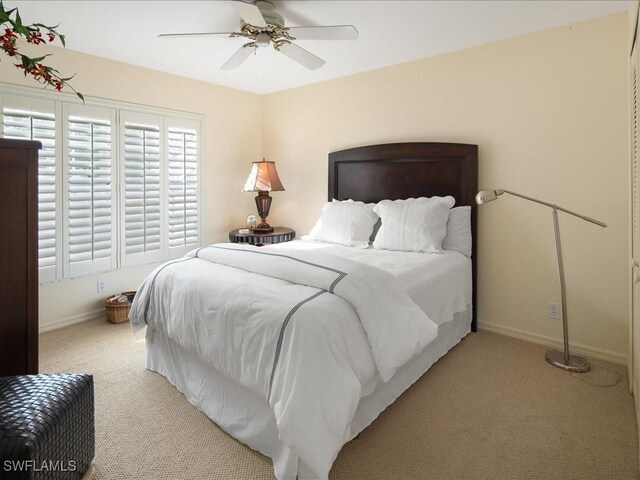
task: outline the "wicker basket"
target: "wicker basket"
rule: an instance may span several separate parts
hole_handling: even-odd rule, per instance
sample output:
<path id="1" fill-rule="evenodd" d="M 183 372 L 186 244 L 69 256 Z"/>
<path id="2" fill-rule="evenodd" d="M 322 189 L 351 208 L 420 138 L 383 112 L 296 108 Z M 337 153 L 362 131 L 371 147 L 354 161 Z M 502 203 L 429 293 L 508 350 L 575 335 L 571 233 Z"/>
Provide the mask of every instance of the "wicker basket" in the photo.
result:
<path id="1" fill-rule="evenodd" d="M 105 308 L 108 321 L 112 323 L 117 324 L 125 322 L 128 320 L 128 315 L 132 304 L 125 304 L 110 302 L 108 300 L 114 297 L 110 297 L 105 303 Z M 127 292 L 122 292 L 122 294 L 127 296 L 131 302 L 137 293 L 134 291 L 129 291 Z"/>

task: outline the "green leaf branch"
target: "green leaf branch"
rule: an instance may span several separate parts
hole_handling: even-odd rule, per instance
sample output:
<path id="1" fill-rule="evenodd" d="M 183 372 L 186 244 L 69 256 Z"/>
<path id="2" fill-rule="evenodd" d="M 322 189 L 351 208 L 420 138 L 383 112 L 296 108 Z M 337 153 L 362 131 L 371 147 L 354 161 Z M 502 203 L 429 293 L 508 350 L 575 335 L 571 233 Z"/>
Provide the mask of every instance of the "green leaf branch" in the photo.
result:
<path id="1" fill-rule="evenodd" d="M 49 26 L 39 23 L 29 25 L 23 23 L 17 8 L 6 10 L 2 0 L 0 0 L 0 34 L 3 27 L 5 32 L 0 35 L 0 48 L 5 54 L 18 60 L 14 65 L 18 68 L 23 70 L 25 77 L 29 75 L 38 82 L 44 85 L 52 87 L 59 91 L 66 87 L 70 89 L 84 102 L 84 96 L 73 88 L 68 82 L 75 76 L 65 77 L 57 70 L 42 63 L 49 55 L 32 58 L 18 51 L 18 39 L 22 38 L 28 43 L 36 45 L 52 43 L 58 38 L 63 46 L 66 46 L 65 37 L 56 30 L 59 25 Z"/>

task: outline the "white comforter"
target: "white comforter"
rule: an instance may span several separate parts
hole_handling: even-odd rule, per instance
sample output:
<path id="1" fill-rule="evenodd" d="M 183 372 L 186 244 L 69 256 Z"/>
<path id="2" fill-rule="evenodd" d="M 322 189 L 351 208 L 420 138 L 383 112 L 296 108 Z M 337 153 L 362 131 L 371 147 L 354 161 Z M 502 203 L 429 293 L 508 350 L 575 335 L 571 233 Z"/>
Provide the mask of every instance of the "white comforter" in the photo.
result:
<path id="1" fill-rule="evenodd" d="M 393 275 L 376 268 L 325 253 L 280 250 L 275 252 L 248 246 L 221 244 L 202 248 L 157 268 L 143 283 L 131 308 L 130 319 L 135 331 L 147 326 L 158 329 L 178 344 L 194 351 L 205 362 L 267 400 L 273 409 L 281 440 L 321 478 L 326 478 L 336 456 L 350 435 L 349 426 L 361 395 L 363 385 L 377 375 L 384 381 L 436 337 L 437 327 L 403 290 Z"/>

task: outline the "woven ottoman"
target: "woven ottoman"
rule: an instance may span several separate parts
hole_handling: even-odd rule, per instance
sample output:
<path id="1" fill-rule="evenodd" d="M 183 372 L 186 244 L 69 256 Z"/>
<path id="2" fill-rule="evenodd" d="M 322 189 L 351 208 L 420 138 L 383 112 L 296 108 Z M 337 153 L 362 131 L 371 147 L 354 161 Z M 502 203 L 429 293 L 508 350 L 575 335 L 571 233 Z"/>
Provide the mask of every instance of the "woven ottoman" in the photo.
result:
<path id="1" fill-rule="evenodd" d="M 81 479 L 93 459 L 95 449 L 93 376 L 81 374 L 44 374 L 0 377 L 0 479 Z"/>

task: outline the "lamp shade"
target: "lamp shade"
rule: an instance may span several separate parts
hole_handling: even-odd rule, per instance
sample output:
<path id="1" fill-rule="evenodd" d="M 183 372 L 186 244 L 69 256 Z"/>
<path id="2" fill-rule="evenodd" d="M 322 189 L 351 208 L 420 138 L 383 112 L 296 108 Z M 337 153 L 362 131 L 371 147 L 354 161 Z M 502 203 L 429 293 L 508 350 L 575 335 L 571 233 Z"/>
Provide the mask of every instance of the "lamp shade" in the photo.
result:
<path id="1" fill-rule="evenodd" d="M 244 186 L 243 191 L 247 192 L 252 191 L 284 191 L 284 188 L 280 180 L 275 166 L 275 162 L 271 161 L 267 161 L 263 160 L 258 162 L 253 162 L 251 171 Z"/>

